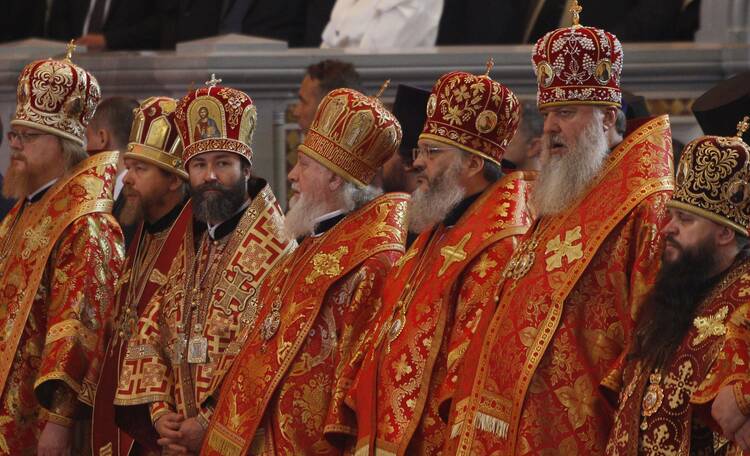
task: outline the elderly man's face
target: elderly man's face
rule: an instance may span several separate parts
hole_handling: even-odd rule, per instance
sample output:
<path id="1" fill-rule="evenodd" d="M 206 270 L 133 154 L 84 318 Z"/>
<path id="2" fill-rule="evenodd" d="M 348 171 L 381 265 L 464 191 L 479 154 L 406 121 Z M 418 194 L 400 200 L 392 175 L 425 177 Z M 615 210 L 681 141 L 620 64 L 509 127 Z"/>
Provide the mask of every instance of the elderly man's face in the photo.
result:
<path id="1" fill-rule="evenodd" d="M 578 144 L 583 133 L 590 124 L 596 120 L 594 118 L 596 110 L 596 106 L 586 105 L 564 105 L 547 108 L 541 110 L 544 120 L 543 140 L 548 146 L 543 157 L 547 158 L 551 155 L 565 155 L 574 147 Z M 599 134 L 605 135 L 604 129 Z"/>
<path id="2" fill-rule="evenodd" d="M 541 163 L 542 167 L 532 194 L 532 204 L 539 216 L 553 215 L 565 210 L 590 187 L 602 169 L 609 152 L 606 130 L 612 128 L 614 120 L 614 110 L 590 105 L 566 105 L 540 109 L 545 121 L 542 142 Z"/>
<path id="3" fill-rule="evenodd" d="M 299 200 L 303 199 L 309 203 L 313 203 L 328 196 L 331 192 L 330 185 L 333 173 L 324 166 L 304 153 L 299 151 L 297 162 L 293 168 L 289 173 L 288 178 L 291 184 L 292 194 L 290 200 L 290 207 L 294 207 Z"/>

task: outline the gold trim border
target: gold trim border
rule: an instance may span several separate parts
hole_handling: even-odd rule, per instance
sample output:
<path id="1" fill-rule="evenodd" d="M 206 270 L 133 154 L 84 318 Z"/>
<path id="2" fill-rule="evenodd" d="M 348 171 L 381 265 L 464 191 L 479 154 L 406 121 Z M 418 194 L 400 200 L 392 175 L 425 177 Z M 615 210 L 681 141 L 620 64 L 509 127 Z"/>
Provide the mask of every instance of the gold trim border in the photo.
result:
<path id="1" fill-rule="evenodd" d="M 156 148 L 138 143 L 129 143 L 127 150 L 123 155 L 123 158 L 129 158 L 144 161 L 157 166 L 166 171 L 176 174 L 185 180 L 189 178 L 188 174 L 182 167 L 184 163 L 181 158 L 175 157 Z"/>
<path id="2" fill-rule="evenodd" d="M 496 164 L 501 167 L 501 162 L 485 153 L 473 148 L 461 144 L 455 141 L 449 139 L 442 136 L 429 133 L 422 133 L 419 135 L 419 139 L 428 139 L 444 143 L 458 148 L 464 151 L 475 154 Z M 503 150 L 503 155 L 505 155 L 506 150 Z"/>
<path id="3" fill-rule="evenodd" d="M 720 215 L 716 214 L 705 209 L 676 200 L 669 200 L 665 206 L 680 210 L 683 210 L 708 219 L 721 225 L 725 226 L 734 230 L 746 237 L 750 235 L 747 228 L 745 228 L 733 221 Z"/>

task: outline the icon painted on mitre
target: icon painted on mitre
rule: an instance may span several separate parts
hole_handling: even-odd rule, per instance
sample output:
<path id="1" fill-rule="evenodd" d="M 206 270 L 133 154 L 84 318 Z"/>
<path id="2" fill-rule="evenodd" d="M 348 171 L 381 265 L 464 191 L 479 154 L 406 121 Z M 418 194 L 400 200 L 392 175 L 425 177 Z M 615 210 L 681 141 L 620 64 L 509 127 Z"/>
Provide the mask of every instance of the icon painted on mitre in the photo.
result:
<path id="1" fill-rule="evenodd" d="M 195 141 L 212 138 L 216 138 L 222 136 L 215 120 L 210 117 L 208 108 L 204 106 L 199 108 L 198 113 L 199 117 L 194 128 L 193 139 Z"/>
<path id="2" fill-rule="evenodd" d="M 600 84 L 605 85 L 610 81 L 612 74 L 612 68 L 611 63 L 607 60 L 602 59 L 597 65 L 595 69 L 595 77 Z"/>
<path id="3" fill-rule="evenodd" d="M 486 110 L 479 114 L 476 120 L 475 125 L 476 128 L 480 133 L 485 134 L 489 133 L 494 130 L 497 124 L 497 116 L 494 112 L 489 110 Z"/>
<path id="4" fill-rule="evenodd" d="M 544 88 L 548 87 L 552 84 L 554 77 L 554 72 L 552 68 L 548 62 L 544 61 L 538 64 L 537 69 L 537 80 L 538 84 Z"/>

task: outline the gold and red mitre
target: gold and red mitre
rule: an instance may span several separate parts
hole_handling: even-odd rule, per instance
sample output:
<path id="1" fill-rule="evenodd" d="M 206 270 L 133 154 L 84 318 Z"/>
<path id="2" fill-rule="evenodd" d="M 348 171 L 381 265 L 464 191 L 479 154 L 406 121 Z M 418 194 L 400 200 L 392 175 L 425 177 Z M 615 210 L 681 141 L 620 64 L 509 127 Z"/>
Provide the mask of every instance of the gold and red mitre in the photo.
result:
<path id="1" fill-rule="evenodd" d="M 361 187 L 369 184 L 381 166 L 398 150 L 402 137 L 402 129 L 395 116 L 386 109 L 378 98 L 380 93 L 372 98 L 352 89 L 342 88 L 331 91 L 321 100 L 310 128 L 299 150 L 322 164 L 348 181 Z M 385 89 L 387 82 L 380 91 Z"/>
<path id="2" fill-rule="evenodd" d="M 85 134 L 86 128 L 94 114 L 101 97 L 100 89 L 96 78 L 91 74 L 71 61 L 73 51 L 75 47 L 72 41 L 68 46 L 66 57 L 61 60 L 48 59 L 35 61 L 25 66 L 19 77 L 17 91 L 17 103 L 15 115 L 10 125 L 21 125 L 37 129 L 60 137 L 69 139 L 81 145 L 85 145 Z"/>
<path id="3" fill-rule="evenodd" d="M 738 125 L 738 135 L 733 137 L 713 136 L 703 136 L 689 143 L 682 153 L 676 175 L 674 193 L 667 206 L 690 212 L 706 218 L 733 229 L 746 237 L 750 226 L 750 147 L 742 139 L 741 135 L 750 125 L 746 116 Z"/>
<path id="4" fill-rule="evenodd" d="M 191 91 L 177 103 L 175 118 L 184 149 L 183 165 L 186 166 L 190 159 L 201 153 L 220 151 L 235 153 L 245 158 L 248 162 L 252 164 L 252 153 L 251 144 L 257 120 L 257 111 L 252 99 L 242 91 L 217 85 L 222 81 L 212 74 L 212 79 L 206 82 L 206 87 Z"/>
<path id="5" fill-rule="evenodd" d="M 183 147 L 175 121 L 176 100 L 168 97 L 150 97 L 141 103 L 139 107 L 135 109 L 128 147 L 124 157 L 145 161 L 187 179 L 188 175 L 183 167 Z"/>
<path id="6" fill-rule="evenodd" d="M 448 73 L 439 78 L 435 84 L 429 97 L 426 110 L 427 118 L 419 138 L 438 141 L 478 155 L 500 165 L 507 146 L 516 132 L 520 119 L 520 104 L 514 93 L 504 85 L 491 79 L 489 75 L 493 63 L 490 58 L 486 74 L 478 76 L 460 71 Z"/>
<path id="7" fill-rule="evenodd" d="M 621 43 L 612 33 L 593 27 L 584 27 L 579 24 L 579 15 L 582 9 L 576 0 L 571 11 L 573 15 L 573 25 L 551 31 L 538 40 L 532 52 L 532 62 L 538 83 L 537 102 L 539 108 L 550 106 L 569 104 L 592 104 L 621 107 L 620 77 L 623 65 L 623 52 Z"/>

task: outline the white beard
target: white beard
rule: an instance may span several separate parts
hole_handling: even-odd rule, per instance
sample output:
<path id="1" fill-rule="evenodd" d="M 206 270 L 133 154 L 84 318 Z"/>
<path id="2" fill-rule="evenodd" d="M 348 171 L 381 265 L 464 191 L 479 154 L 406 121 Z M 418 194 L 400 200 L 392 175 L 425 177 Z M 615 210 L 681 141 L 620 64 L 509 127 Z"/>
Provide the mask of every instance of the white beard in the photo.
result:
<path id="1" fill-rule="evenodd" d="M 290 208 L 285 216 L 284 226 L 286 234 L 292 239 L 296 239 L 310 235 L 314 232 L 315 224 L 315 220 L 324 215 L 329 211 L 326 205 L 323 201 L 312 200 L 307 194 L 299 193 L 292 198 L 289 204 Z"/>
<path id="2" fill-rule="evenodd" d="M 582 130 L 575 144 L 566 144 L 568 151 L 565 155 L 551 155 L 549 151 L 551 144 L 556 141 L 562 142 L 562 138 L 549 136 L 542 138 L 542 160 L 543 164 L 535 184 L 531 198 L 532 205 L 538 216 L 556 215 L 564 211 L 582 195 L 596 178 L 601 170 L 609 152 L 607 141 L 602 129 L 602 121 L 597 118 Z"/>
<path id="3" fill-rule="evenodd" d="M 426 191 L 419 187 L 413 193 L 408 205 L 409 232 L 420 233 L 443 220 L 451 210 L 465 198 L 465 189 L 459 185 L 459 176 L 461 168 L 461 159 L 456 159 L 442 174 L 429 183 L 429 187 Z"/>

